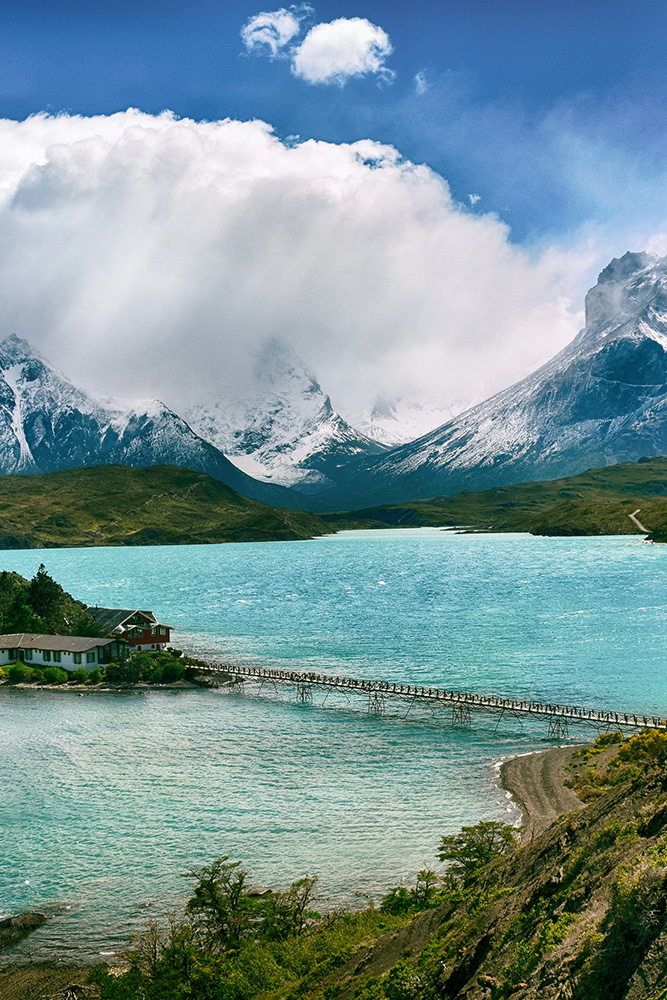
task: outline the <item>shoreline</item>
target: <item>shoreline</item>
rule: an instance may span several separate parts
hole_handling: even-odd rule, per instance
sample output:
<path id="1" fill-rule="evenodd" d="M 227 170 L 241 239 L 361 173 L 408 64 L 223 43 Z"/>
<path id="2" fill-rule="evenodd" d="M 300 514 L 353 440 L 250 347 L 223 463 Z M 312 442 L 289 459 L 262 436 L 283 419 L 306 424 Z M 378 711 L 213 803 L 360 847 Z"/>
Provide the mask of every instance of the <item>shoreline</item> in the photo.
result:
<path id="1" fill-rule="evenodd" d="M 560 815 L 584 808 L 585 803 L 581 801 L 574 791 L 565 785 L 565 768 L 577 751 L 588 744 L 580 743 L 532 752 L 510 758 L 499 766 L 500 787 L 508 793 L 512 802 L 521 812 L 523 825 L 522 842 L 526 843 L 549 827 Z"/>

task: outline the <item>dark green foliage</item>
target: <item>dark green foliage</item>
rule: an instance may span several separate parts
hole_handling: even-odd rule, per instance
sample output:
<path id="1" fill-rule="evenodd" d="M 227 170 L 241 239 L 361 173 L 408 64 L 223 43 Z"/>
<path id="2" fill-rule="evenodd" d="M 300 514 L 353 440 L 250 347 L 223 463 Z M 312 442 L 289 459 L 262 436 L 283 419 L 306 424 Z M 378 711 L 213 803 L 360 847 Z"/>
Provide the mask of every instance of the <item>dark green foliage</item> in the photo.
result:
<path id="1" fill-rule="evenodd" d="M 102 683 L 105 679 L 106 674 L 104 668 L 96 667 L 89 674 L 89 683 L 93 684 L 97 684 Z"/>
<path id="2" fill-rule="evenodd" d="M 282 941 L 301 934 L 307 921 L 318 916 L 310 909 L 318 877 L 305 877 L 292 884 L 286 893 L 270 893 L 262 903 L 261 935 L 268 940 Z"/>
<path id="3" fill-rule="evenodd" d="M 397 886 L 390 889 L 386 895 L 381 899 L 381 911 L 387 913 L 395 915 L 408 913 L 414 906 L 414 902 L 411 893 L 403 886 Z"/>
<path id="4" fill-rule="evenodd" d="M 507 824 L 495 821 L 486 821 L 469 827 L 462 827 L 460 834 L 442 836 L 437 854 L 441 861 L 449 861 L 451 865 L 450 872 L 460 879 L 464 886 L 470 885 L 481 870 L 492 861 L 515 850 L 518 845 L 518 831 Z"/>
<path id="5" fill-rule="evenodd" d="M 64 591 L 47 572 L 44 564 L 40 564 L 36 573 L 29 583 L 27 599 L 35 614 L 50 625 L 57 623 L 61 614 L 61 605 L 64 598 Z"/>
<path id="6" fill-rule="evenodd" d="M 80 668 L 69 673 L 68 679 L 70 683 L 77 684 L 86 684 L 89 680 L 89 673 L 85 668 Z"/>
<path id="7" fill-rule="evenodd" d="M 83 635 L 100 637 L 104 634 L 96 623 L 85 613 L 85 606 L 70 595 L 48 574 L 42 563 L 30 582 L 14 572 L 0 572 L 0 635 L 25 632 L 42 634 Z"/>
<path id="8" fill-rule="evenodd" d="M 44 683 L 51 684 L 60 684 L 67 683 L 69 676 L 68 672 L 61 668 L 54 666 L 43 668 L 42 672 Z"/>
<path id="9" fill-rule="evenodd" d="M 10 683 L 26 683 L 31 681 L 33 677 L 33 669 L 21 662 L 17 662 L 7 667 L 7 675 Z"/>
<path id="10" fill-rule="evenodd" d="M 177 656 L 165 650 L 159 651 L 133 652 L 122 660 L 109 663 L 105 669 L 106 680 L 113 684 L 135 684 L 139 683 L 160 684 L 170 684 L 194 675 L 194 666 L 199 665 L 197 661 L 181 655 Z"/>
<path id="11" fill-rule="evenodd" d="M 422 870 L 417 873 L 414 887 L 410 890 L 402 886 L 392 887 L 382 899 L 381 904 L 382 912 L 396 915 L 428 908 L 442 900 L 442 894 L 437 891 L 438 875 L 432 870 Z"/>
<path id="12" fill-rule="evenodd" d="M 248 871 L 242 868 L 240 862 L 230 862 L 228 856 L 221 856 L 209 866 L 190 870 L 186 876 L 196 879 L 195 890 L 186 907 L 186 912 L 192 916 L 195 926 L 211 949 L 217 951 L 238 947 L 243 937 L 248 933 L 256 905 L 249 897 L 247 889 Z"/>

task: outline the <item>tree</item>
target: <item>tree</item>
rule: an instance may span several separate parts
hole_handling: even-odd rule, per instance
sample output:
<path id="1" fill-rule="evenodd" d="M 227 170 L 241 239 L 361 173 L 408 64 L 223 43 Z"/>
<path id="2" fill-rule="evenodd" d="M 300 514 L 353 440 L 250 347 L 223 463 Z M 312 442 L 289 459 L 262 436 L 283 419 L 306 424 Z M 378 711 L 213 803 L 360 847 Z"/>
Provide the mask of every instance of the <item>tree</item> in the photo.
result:
<path id="1" fill-rule="evenodd" d="M 517 829 L 501 822 L 493 821 L 485 821 L 469 827 L 464 826 L 459 834 L 442 837 L 437 854 L 441 861 L 450 861 L 454 875 L 460 879 L 464 886 L 472 884 L 480 870 L 496 858 L 507 854 L 516 849 L 519 833 Z"/>
<path id="2" fill-rule="evenodd" d="M 438 877 L 434 871 L 430 870 L 420 870 L 417 875 L 415 886 L 411 894 L 414 903 L 417 907 L 426 908 L 430 906 L 435 896 Z"/>
<path id="3" fill-rule="evenodd" d="M 393 915 L 399 915 L 408 912 L 413 906 L 413 899 L 411 893 L 403 886 L 396 886 L 391 888 L 381 901 L 381 911 Z"/>
<path id="4" fill-rule="evenodd" d="M 62 619 L 61 608 L 64 592 L 61 586 L 47 573 L 44 564 L 40 564 L 38 570 L 29 583 L 28 592 L 28 600 L 36 615 L 52 626 L 60 626 Z"/>
<path id="5" fill-rule="evenodd" d="M 27 588 L 17 588 L 10 599 L 6 608 L 2 623 L 5 633 L 35 632 L 39 633 L 44 630 L 44 623 L 37 619 L 32 608 L 28 602 Z"/>
<path id="6" fill-rule="evenodd" d="M 184 877 L 193 877 L 196 881 L 194 892 L 187 905 L 186 912 L 192 915 L 196 929 L 202 934 L 208 946 L 213 950 L 237 948 L 247 932 L 258 905 L 250 897 L 246 888 L 249 872 L 241 867 L 241 862 L 229 862 L 229 856 L 221 856 L 209 866 L 189 870 Z"/>
<path id="7" fill-rule="evenodd" d="M 269 940 L 284 940 L 301 934 L 307 921 L 320 915 L 310 910 L 316 884 L 319 879 L 315 877 L 305 877 L 293 883 L 287 891 L 282 893 L 270 893 L 263 903 L 264 916 L 262 922 L 262 934 Z"/>

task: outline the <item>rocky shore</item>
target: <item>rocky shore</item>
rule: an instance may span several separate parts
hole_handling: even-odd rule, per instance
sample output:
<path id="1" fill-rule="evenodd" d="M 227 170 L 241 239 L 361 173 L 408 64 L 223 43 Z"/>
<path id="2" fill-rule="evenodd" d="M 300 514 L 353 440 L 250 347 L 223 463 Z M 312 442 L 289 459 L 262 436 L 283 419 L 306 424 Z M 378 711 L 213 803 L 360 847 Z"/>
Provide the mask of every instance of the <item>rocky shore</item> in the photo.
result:
<path id="1" fill-rule="evenodd" d="M 523 814 L 523 841 L 528 841 L 545 830 L 561 815 L 583 808 L 584 804 L 573 790 L 565 785 L 568 767 L 577 751 L 581 749 L 582 745 L 571 745 L 537 752 L 515 757 L 502 764 L 500 771 L 501 785 L 510 795 Z"/>

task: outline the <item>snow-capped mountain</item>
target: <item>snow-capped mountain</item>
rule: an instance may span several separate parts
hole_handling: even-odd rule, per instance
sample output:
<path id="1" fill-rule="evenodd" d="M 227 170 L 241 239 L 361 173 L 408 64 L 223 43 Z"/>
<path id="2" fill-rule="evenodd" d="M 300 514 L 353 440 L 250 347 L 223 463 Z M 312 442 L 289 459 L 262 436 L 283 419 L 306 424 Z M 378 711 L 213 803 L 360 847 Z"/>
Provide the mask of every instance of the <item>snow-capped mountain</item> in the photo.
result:
<path id="1" fill-rule="evenodd" d="M 444 406 L 436 400 L 401 397 L 394 399 L 380 393 L 376 397 L 370 410 L 360 411 L 350 417 L 351 423 L 365 436 L 381 444 L 392 447 L 408 443 L 424 435 L 438 427 L 464 409 L 463 405 Z"/>
<path id="2" fill-rule="evenodd" d="M 341 468 L 362 458 L 379 454 L 386 450 L 384 446 L 355 430 L 333 408 L 329 398 L 295 353 L 283 341 L 273 338 L 264 346 L 255 369 L 253 391 L 241 398 L 229 399 L 193 408 L 186 415 L 189 423 L 197 433 L 227 455 L 238 468 L 257 479 L 293 487 L 310 494 L 331 488 L 337 481 Z"/>
<path id="3" fill-rule="evenodd" d="M 28 342 L 12 335 L 0 343 L 0 474 L 23 473 L 42 473 L 83 466 L 121 464 L 139 467 L 163 464 L 170 464 L 205 472 L 249 497 L 284 506 L 303 506 L 288 490 L 254 481 L 230 463 L 220 451 L 200 438 L 181 417 L 157 400 L 129 403 L 93 397 L 75 386 L 36 352 Z"/>
<path id="4" fill-rule="evenodd" d="M 529 377 L 458 416 L 418 440 L 395 449 L 348 479 L 345 487 L 325 499 L 330 507 L 389 502 L 452 493 L 464 489 L 482 489 L 525 480 L 548 479 L 578 473 L 588 468 L 667 453 L 667 259 L 646 253 L 627 253 L 602 271 L 597 284 L 586 296 L 586 326 L 569 346 Z"/>

